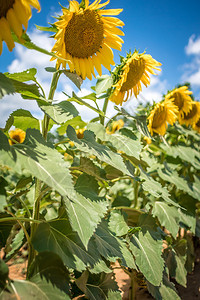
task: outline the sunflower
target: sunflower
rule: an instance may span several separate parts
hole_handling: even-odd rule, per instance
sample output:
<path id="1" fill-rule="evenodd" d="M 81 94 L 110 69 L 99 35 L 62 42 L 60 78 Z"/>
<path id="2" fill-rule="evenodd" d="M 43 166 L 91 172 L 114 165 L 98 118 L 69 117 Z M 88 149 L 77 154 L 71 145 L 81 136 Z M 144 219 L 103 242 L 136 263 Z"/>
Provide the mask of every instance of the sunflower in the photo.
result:
<path id="1" fill-rule="evenodd" d="M 133 54 L 129 53 L 126 58 L 122 58 L 121 63 L 112 74 L 113 74 L 114 80 L 113 90 L 109 100 L 116 103 L 117 105 L 121 104 L 134 94 L 136 98 L 142 89 L 141 82 L 147 87 L 150 83 L 150 78 L 148 73 L 156 75 L 152 69 L 160 70 L 158 67 L 162 64 L 153 59 L 151 55 L 145 54 L 139 54 L 136 50 Z"/>
<path id="2" fill-rule="evenodd" d="M 11 130 L 9 133 L 9 137 L 12 139 L 9 139 L 10 146 L 11 145 L 13 145 L 17 143 L 23 143 L 23 142 L 25 139 L 26 134 L 25 131 L 24 131 L 20 129 L 14 129 L 16 130 Z"/>
<path id="3" fill-rule="evenodd" d="M 200 132 L 200 117 L 199 120 L 195 123 L 194 123 L 192 127 L 193 127 L 194 131 L 195 129 L 199 134 Z"/>
<path id="4" fill-rule="evenodd" d="M 179 122 L 181 125 L 185 124 L 186 126 L 193 125 L 197 123 L 200 117 L 200 103 L 196 101 L 192 101 L 192 107 L 190 111 L 186 114 L 187 113 L 183 113 L 183 115 L 179 118 Z"/>
<path id="5" fill-rule="evenodd" d="M 171 100 L 165 99 L 163 102 L 157 103 L 150 113 L 148 120 L 149 121 L 148 128 L 152 136 L 154 131 L 156 134 L 164 135 L 166 131 L 168 125 L 166 124 L 168 123 L 172 125 L 174 124 L 177 118 L 177 115 L 178 111 L 177 107 Z"/>
<path id="6" fill-rule="evenodd" d="M 115 17 L 110 17 L 107 15 L 118 15 L 123 9 L 100 9 L 109 3 L 109 0 L 106 3 L 100 4 L 101 0 L 96 0 L 89 6 L 89 0 L 85 0 L 85 5 L 79 5 L 78 1 L 73 0 L 69 2 L 69 8 L 62 8 L 63 14 L 55 24 L 58 30 L 55 36 L 56 42 L 52 50 L 58 56 L 65 59 L 57 59 L 57 69 L 62 64 L 62 68 L 66 68 L 66 63 L 68 63 L 71 72 L 76 71 L 77 74 L 82 76 L 83 79 L 87 78 L 92 79 L 92 73 L 95 78 L 94 67 L 95 67 L 99 75 L 102 75 L 101 63 L 107 70 L 111 70 L 110 64 L 114 65 L 112 48 L 120 50 L 122 45 L 123 41 L 118 35 L 124 35 L 124 33 L 116 27 L 125 25 L 122 21 Z M 55 59 L 53 56 L 51 60 Z"/>
<path id="7" fill-rule="evenodd" d="M 177 88 L 170 92 L 166 95 L 166 99 L 170 99 L 173 100 L 174 104 L 178 107 L 179 113 L 178 112 L 179 117 L 182 117 L 184 113 L 186 114 L 190 113 L 189 112 L 192 108 L 192 101 L 193 101 L 190 95 L 193 93 L 187 89 L 189 88 L 186 86 L 182 86 L 178 88 Z"/>
<path id="8" fill-rule="evenodd" d="M 23 27 L 23 24 L 26 30 L 27 30 L 28 25 L 28 21 L 31 17 L 31 15 L 32 15 L 30 6 L 31 6 L 35 7 L 39 12 L 40 10 L 40 5 L 38 1 L 39 0 L 0 0 L 0 56 L 2 52 L 2 42 L 5 41 L 10 52 L 11 51 L 12 51 L 15 46 L 11 33 L 11 29 L 16 34 L 19 39 L 22 35 Z"/>
<path id="9" fill-rule="evenodd" d="M 79 128 L 75 130 L 76 132 L 77 138 L 79 139 L 83 139 L 84 135 L 84 130 L 85 132 L 86 128 Z M 74 146 L 74 142 L 70 141 L 69 142 L 70 146 L 73 147 Z"/>
<path id="10" fill-rule="evenodd" d="M 106 131 L 107 134 L 112 134 L 116 132 L 117 130 L 121 129 L 124 125 L 124 121 L 121 119 L 118 120 L 113 122 L 112 125 L 111 132 L 110 130 L 107 126 Z"/>

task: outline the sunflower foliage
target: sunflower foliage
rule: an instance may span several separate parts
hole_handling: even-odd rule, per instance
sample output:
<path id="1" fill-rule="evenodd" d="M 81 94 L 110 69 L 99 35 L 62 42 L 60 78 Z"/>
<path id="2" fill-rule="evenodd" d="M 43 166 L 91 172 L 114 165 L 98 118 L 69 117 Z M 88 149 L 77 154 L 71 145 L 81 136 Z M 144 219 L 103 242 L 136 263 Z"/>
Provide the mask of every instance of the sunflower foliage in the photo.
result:
<path id="1" fill-rule="evenodd" d="M 187 287 L 187 273 L 193 271 L 195 258 L 195 238 L 200 238 L 200 134 L 200 105 L 192 96 L 188 85 L 182 86 L 170 91 L 156 104 L 140 104 L 134 115 L 122 108 L 116 106 L 116 115 L 108 120 L 106 110 L 110 100 L 121 105 L 133 95 L 137 96 L 142 90 L 142 82 L 146 87 L 151 83 L 148 73 L 153 74 L 161 64 L 145 53 L 129 52 L 125 58 L 121 57 L 121 65 L 114 66 L 112 47 L 120 51 L 123 40 L 117 35 L 124 35 L 118 27 L 125 25 L 117 17 L 106 17 L 118 15 L 122 9 L 105 9 L 106 3 L 83 1 L 69 1 L 69 7 L 62 7 L 63 15 L 50 27 L 36 26 L 40 30 L 55 32 L 55 44 L 51 52 L 45 50 L 32 43 L 27 34 L 22 29 L 27 27 L 31 12 L 29 3 L 39 10 L 38 0 L 24 1 L 24 22 L 19 18 L 16 29 L 10 18 L 3 20 L 0 13 L 0 21 L 4 26 L 11 25 L 6 37 L 0 33 L 0 51 L 4 40 L 11 51 L 16 43 L 51 56 L 51 60 L 57 60 L 55 68 L 47 67 L 46 71 L 53 74 L 48 99 L 37 79 L 37 70 L 33 68 L 16 73 L 0 73 L 0 98 L 12 94 L 19 94 L 25 101 L 35 101 L 43 114 L 43 121 L 33 116 L 29 110 L 19 109 L 11 113 L 0 133 L 0 245 L 2 255 L 0 261 L 0 298 L 33 299 L 73 299 L 80 296 L 84 299 L 122 299 L 122 294 L 116 278 L 117 269 L 121 268 L 131 278 L 130 298 L 135 299 L 137 286 L 147 289 L 155 299 L 180 299 L 174 283 Z M 74 92 L 70 95 L 63 91 L 67 99 L 59 102 L 53 99 L 61 76 L 71 82 L 80 90 L 84 79 L 96 76 L 95 72 L 99 74 L 90 94 L 80 98 Z M 7 263 L 16 261 L 21 249 L 28 249 L 26 276 L 26 280 L 13 280 L 9 273 Z M 96 113 L 96 117 L 88 122 L 82 119 L 76 103 Z M 20 0 L 14 0 L 16 6 L 10 7 L 5 4 L 2 8 L 3 13 L 16 14 Z M 102 75 L 102 65 L 109 70 L 110 74 Z M 103 109 L 98 108 L 103 101 Z M 75 35 L 78 40 L 77 49 L 76 45 Z M 66 45 L 66 40 L 72 44 Z"/>

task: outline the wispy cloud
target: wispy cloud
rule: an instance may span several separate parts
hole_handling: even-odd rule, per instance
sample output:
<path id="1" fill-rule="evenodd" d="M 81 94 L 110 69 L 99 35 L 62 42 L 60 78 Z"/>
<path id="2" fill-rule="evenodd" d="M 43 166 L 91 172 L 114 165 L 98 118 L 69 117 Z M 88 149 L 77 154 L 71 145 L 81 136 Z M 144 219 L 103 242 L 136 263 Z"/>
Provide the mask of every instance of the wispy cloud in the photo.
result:
<path id="1" fill-rule="evenodd" d="M 200 36 L 196 37 L 197 36 L 193 35 L 189 38 L 188 44 L 186 45 L 185 50 L 186 55 L 190 57 L 191 61 L 183 66 L 183 70 L 184 70 L 182 78 L 183 81 L 186 81 L 191 83 L 192 87 L 198 96 L 200 96 Z"/>

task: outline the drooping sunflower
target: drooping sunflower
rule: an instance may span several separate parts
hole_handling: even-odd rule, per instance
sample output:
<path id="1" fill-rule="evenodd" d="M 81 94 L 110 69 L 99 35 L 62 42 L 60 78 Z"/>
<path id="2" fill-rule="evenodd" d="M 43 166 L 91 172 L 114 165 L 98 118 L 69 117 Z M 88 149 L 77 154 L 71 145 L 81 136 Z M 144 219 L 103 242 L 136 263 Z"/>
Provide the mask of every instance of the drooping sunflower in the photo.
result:
<path id="1" fill-rule="evenodd" d="M 192 108 L 192 101 L 193 101 L 190 95 L 192 94 L 192 91 L 189 91 L 187 86 L 182 86 L 180 87 L 175 89 L 170 92 L 166 95 L 166 99 L 172 99 L 174 103 L 178 108 L 179 112 L 179 117 L 182 117 L 184 113 L 186 114 L 190 113 L 189 112 Z"/>
<path id="2" fill-rule="evenodd" d="M 200 117 L 199 120 L 195 123 L 194 123 L 192 127 L 193 127 L 194 131 L 195 129 L 199 134 L 200 132 Z"/>
<path id="3" fill-rule="evenodd" d="M 23 143 L 24 139 L 25 141 L 26 132 L 20 129 L 16 128 L 15 130 L 11 130 L 9 133 L 9 137 L 12 139 L 9 139 L 10 146 L 11 145 L 13 145 L 17 143 Z"/>
<path id="4" fill-rule="evenodd" d="M 15 46 L 11 33 L 13 30 L 19 39 L 22 35 L 23 27 L 23 25 L 27 31 L 28 24 L 28 20 L 31 18 L 32 14 L 30 5 L 31 6 L 35 7 L 39 12 L 40 10 L 40 5 L 38 1 L 39 0 L 0 0 L 0 56 L 2 52 L 3 42 L 4 41 L 5 41 L 10 52 L 11 51 L 12 51 Z"/>
<path id="5" fill-rule="evenodd" d="M 124 125 L 124 121 L 121 119 L 118 120 L 113 122 L 111 126 L 111 129 L 107 127 L 106 129 L 106 133 L 108 134 L 112 134 L 116 132 L 117 130 L 121 129 Z"/>
<path id="6" fill-rule="evenodd" d="M 192 126 L 197 123 L 200 117 L 200 102 L 194 101 L 192 101 L 192 107 L 190 111 L 186 114 L 187 113 L 183 113 L 183 115 L 179 118 L 179 122 L 181 125 L 185 124 L 187 126 L 191 125 Z"/>
<path id="7" fill-rule="evenodd" d="M 148 124 L 148 128 L 152 136 L 154 132 L 163 136 L 166 132 L 167 127 L 168 123 L 172 125 L 174 124 L 177 118 L 177 115 L 178 111 L 177 107 L 171 100 L 167 99 L 166 98 L 163 102 L 157 103 L 150 113 L 149 117 L 147 118 L 149 122 Z"/>
<path id="8" fill-rule="evenodd" d="M 85 5 L 80 5 L 77 1 L 73 0 L 69 2 L 69 8 L 62 8 L 63 14 L 55 24 L 58 30 L 55 36 L 56 42 L 52 50 L 58 56 L 65 59 L 57 59 L 57 64 L 57 68 L 62 64 L 62 68 L 66 68 L 66 64 L 68 63 L 71 72 L 76 71 L 77 74 L 82 76 L 83 79 L 87 78 L 92 79 L 92 73 L 95 78 L 94 66 L 99 75 L 102 75 L 102 71 L 101 64 L 110 71 L 111 69 L 110 65 L 114 65 L 112 48 L 120 50 L 122 45 L 123 41 L 118 35 L 124 35 L 124 33 L 117 27 L 125 25 L 122 21 L 115 17 L 109 17 L 109 15 L 118 15 L 123 9 L 100 9 L 106 6 L 110 0 L 100 5 L 101 0 L 96 0 L 91 4 L 89 6 L 89 0 L 85 0 Z M 56 59 L 52 56 L 51 60 Z"/>
<path id="9" fill-rule="evenodd" d="M 147 87 L 150 83 L 150 77 L 148 73 L 156 75 L 153 70 L 153 69 L 161 71 L 158 67 L 162 64 L 153 59 L 151 55 L 142 53 L 143 54 L 139 54 L 136 50 L 133 54 L 129 53 L 126 58 L 121 58 L 121 64 L 113 72 L 114 81 L 113 90 L 109 100 L 116 103 L 117 105 L 121 104 L 126 101 L 134 94 L 136 98 L 142 89 L 141 82 Z"/>

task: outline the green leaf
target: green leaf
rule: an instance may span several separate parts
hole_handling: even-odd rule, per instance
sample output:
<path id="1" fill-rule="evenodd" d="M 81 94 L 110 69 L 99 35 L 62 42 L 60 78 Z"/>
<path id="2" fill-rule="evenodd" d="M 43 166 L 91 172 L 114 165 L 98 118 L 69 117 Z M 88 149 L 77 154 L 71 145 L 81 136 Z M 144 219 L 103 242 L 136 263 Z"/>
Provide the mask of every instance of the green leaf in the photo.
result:
<path id="1" fill-rule="evenodd" d="M 112 87 L 113 83 L 113 81 L 112 76 L 106 75 L 102 75 L 101 77 L 97 77 L 97 82 L 95 88 L 97 95 L 105 92 L 110 88 Z"/>
<path id="2" fill-rule="evenodd" d="M 162 256 L 162 241 L 156 240 L 158 241 L 154 240 L 149 232 L 144 232 L 139 231 L 141 232 L 136 232 L 132 237 L 131 239 L 130 248 L 133 253 L 135 257 L 136 264 L 147 280 L 154 285 L 158 286 L 161 283 L 164 264 L 164 262 L 161 256 Z"/>
<path id="3" fill-rule="evenodd" d="M 166 249 L 164 253 L 165 255 L 165 259 L 167 266 L 169 270 L 169 273 L 171 277 L 175 278 L 178 283 L 183 286 L 186 287 L 187 280 L 186 275 L 187 275 L 187 271 L 185 267 L 186 257 L 186 255 L 182 256 L 177 254 L 175 250 L 173 249 Z"/>
<path id="4" fill-rule="evenodd" d="M 76 183 L 75 188 L 78 193 L 70 201 L 68 198 L 64 198 L 65 203 L 66 207 L 73 230 L 77 231 L 85 247 L 86 246 L 96 227 L 99 222 L 100 224 L 101 219 L 107 211 L 108 203 L 106 199 L 98 196 L 98 185 L 95 179 L 88 175 L 84 174 L 80 175 Z"/>
<path id="5" fill-rule="evenodd" d="M 67 135 L 71 141 L 73 141 L 75 145 L 78 149 L 91 155 L 96 155 L 99 160 L 103 161 L 124 173 L 132 177 L 133 175 L 129 172 L 120 155 L 111 151 L 109 148 L 96 142 L 94 133 L 90 131 L 86 130 L 84 133 L 84 138 L 82 139 L 78 139 L 75 131 L 72 126 L 68 126 L 67 131 Z"/>
<path id="6" fill-rule="evenodd" d="M 56 300 L 54 299 L 63 300 L 70 300 L 70 297 L 66 294 L 58 289 L 49 282 L 47 282 L 44 278 L 40 284 L 38 284 L 28 281 L 23 280 L 21 281 L 18 280 L 12 281 L 7 286 L 5 290 L 0 293 L 0 298 L 3 300 L 13 299 L 14 300 L 23 299 L 36 300 L 34 299 L 47 300 Z"/>
<path id="7" fill-rule="evenodd" d="M 164 186 L 163 188 L 162 185 L 157 181 L 156 181 L 140 167 L 141 173 L 141 179 L 145 180 L 142 183 L 142 185 L 143 189 L 149 193 L 156 198 L 162 198 L 167 202 L 177 207 L 180 207 L 180 205 L 170 199 L 170 195 L 166 187 Z"/>
<path id="8" fill-rule="evenodd" d="M 6 200 L 7 196 L 5 187 L 8 185 L 7 181 L 1 176 L 0 177 L 0 212 L 4 210 L 4 208 L 7 204 Z"/>
<path id="9" fill-rule="evenodd" d="M 78 112 L 74 105 L 66 101 L 59 102 L 58 104 L 50 104 L 44 101 L 40 101 L 40 100 L 36 102 L 38 102 L 39 106 L 45 114 L 47 114 L 55 123 L 60 124 L 64 123 L 69 120 L 73 119 L 74 117 L 78 116 L 79 113 Z"/>
<path id="10" fill-rule="evenodd" d="M 79 90 L 81 89 L 81 85 L 83 82 L 82 78 L 76 73 L 73 73 L 68 70 L 61 70 L 58 72 L 62 73 L 70 79 L 76 86 Z"/>
<path id="11" fill-rule="evenodd" d="M 112 212 L 111 210 L 109 221 L 109 227 L 110 231 L 111 231 L 117 236 L 122 236 L 128 233 L 129 227 L 128 227 L 124 217 L 121 211 L 122 210 L 113 210 Z"/>
<path id="12" fill-rule="evenodd" d="M 54 27 L 55 26 L 47 27 L 35 25 L 37 29 L 42 31 L 53 32 L 57 33 L 58 30 L 57 30 L 56 26 Z"/>
<path id="13" fill-rule="evenodd" d="M 9 270 L 8 267 L 5 262 L 1 259 L 0 260 L 0 293 L 2 288 L 3 289 L 6 284 L 6 282 L 8 279 Z"/>
<path id="14" fill-rule="evenodd" d="M 19 109 L 15 111 L 9 116 L 14 118 L 13 125 L 17 128 L 19 128 L 25 131 L 29 128 L 34 128 L 39 130 L 40 128 L 39 120 L 32 116 L 32 114 L 28 111 L 23 109 Z"/>
<path id="15" fill-rule="evenodd" d="M 178 175 L 177 171 L 173 170 L 173 171 L 168 168 L 162 169 L 163 168 L 158 168 L 157 170 L 159 175 L 162 179 L 167 181 L 173 184 L 179 189 L 187 193 L 194 198 L 198 200 L 200 199 L 200 192 L 199 188 L 196 188 L 195 182 L 194 184 L 190 183 L 186 180 Z"/>
<path id="16" fill-rule="evenodd" d="M 6 261 L 7 261 L 17 253 L 22 246 L 23 242 L 25 241 L 24 236 L 25 238 L 24 233 L 24 232 L 21 228 L 20 231 L 17 233 L 12 242 L 9 246 L 10 248 L 11 246 L 11 251 L 9 251 L 6 255 Z"/>
<path id="17" fill-rule="evenodd" d="M 15 92 L 15 88 L 11 80 L 5 76 L 5 75 L 0 72 L 0 99 L 4 97 L 5 95 L 14 94 Z"/>
<path id="18" fill-rule="evenodd" d="M 105 271 L 105 264 L 102 260 L 98 252 L 90 242 L 87 252 L 76 232 L 72 231 L 71 227 L 67 219 L 59 220 L 52 221 L 48 223 L 39 224 L 36 231 L 32 241 L 34 247 L 38 252 L 42 252 L 47 251 L 52 252 L 58 255 L 62 260 L 65 265 L 69 268 L 75 269 L 81 272 L 88 267 L 93 268 L 96 264 L 100 263 L 99 270 Z"/>
<path id="19" fill-rule="evenodd" d="M 13 226 L 16 222 L 16 220 L 14 221 L 8 221 L 0 222 L 0 248 L 5 247 L 7 239 L 11 232 L 11 230 Z M 0 212 L 0 219 L 3 219 L 9 217 L 11 216 L 6 213 Z"/>
<path id="20" fill-rule="evenodd" d="M 32 81 L 36 82 L 36 78 L 35 76 L 37 72 L 38 71 L 34 68 L 30 68 L 32 69 L 28 69 L 22 72 L 14 73 L 4 73 L 4 75 L 8 78 L 13 79 L 20 82 Z"/>
<path id="21" fill-rule="evenodd" d="M 179 229 L 179 224 L 178 226 L 179 220 L 179 216 L 178 218 L 179 212 L 178 214 L 178 209 L 163 202 L 157 201 L 154 204 L 152 212 L 153 216 L 159 217 L 158 218 L 158 219 L 162 226 L 165 226 L 167 230 L 171 233 L 175 240 Z"/>
<path id="22" fill-rule="evenodd" d="M 162 281 L 160 286 L 154 286 L 149 282 L 147 282 L 148 289 L 152 296 L 157 300 L 167 300 L 171 299 L 176 300 L 180 300 L 180 298 L 178 295 L 173 283 L 169 281 L 168 276 L 165 272 L 164 272 Z"/>
<path id="23" fill-rule="evenodd" d="M 122 151 L 127 155 L 136 157 L 137 159 L 141 158 L 139 157 L 142 147 L 140 143 L 140 139 L 135 136 L 130 130 L 126 129 L 127 130 L 122 130 L 118 133 L 115 133 L 111 135 L 107 134 L 105 129 L 103 125 L 96 123 L 90 123 L 87 125 L 87 129 L 94 132 L 97 138 L 101 139 L 103 141 L 111 142 L 113 147 L 115 147 L 118 151 Z"/>
<path id="24" fill-rule="evenodd" d="M 57 254 L 50 252 L 42 252 L 37 255 L 30 268 L 29 273 L 29 280 L 34 283 L 38 285 L 47 295 L 53 292 L 49 290 L 49 287 L 47 283 L 51 283 L 51 285 L 64 294 L 70 294 L 69 280 L 69 273 L 65 266 L 64 265 L 61 259 Z M 57 299 L 57 297 L 55 294 L 55 298 Z"/>
<path id="25" fill-rule="evenodd" d="M 116 259 L 120 259 L 123 266 L 128 267 L 132 269 L 137 269 L 135 265 L 133 257 L 128 249 L 126 244 L 125 241 L 124 241 L 119 238 L 115 237 L 111 231 L 108 228 L 107 222 L 103 221 L 102 222 L 97 228 L 94 234 L 94 237 L 95 247 L 101 255 L 102 256 L 107 260 L 108 260 L 115 263 Z"/>

